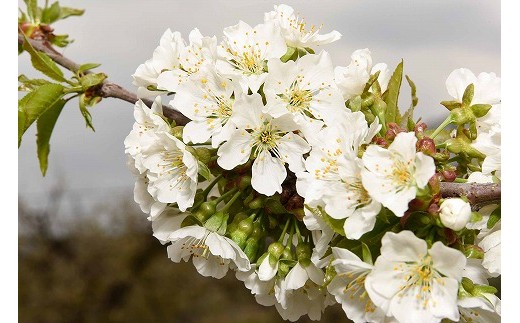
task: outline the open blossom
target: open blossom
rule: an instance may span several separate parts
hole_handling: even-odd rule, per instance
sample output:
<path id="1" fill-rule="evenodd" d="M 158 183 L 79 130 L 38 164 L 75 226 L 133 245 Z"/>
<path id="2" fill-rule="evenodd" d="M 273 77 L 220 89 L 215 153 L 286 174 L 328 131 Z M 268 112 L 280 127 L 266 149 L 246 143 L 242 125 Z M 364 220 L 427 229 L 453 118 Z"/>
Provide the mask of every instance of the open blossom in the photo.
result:
<path id="1" fill-rule="evenodd" d="M 153 236 L 159 240 L 163 244 L 167 244 L 170 240 L 170 236 L 177 230 L 181 229 L 181 225 L 183 221 L 189 214 L 184 212 L 182 212 L 178 209 L 173 207 L 166 207 L 159 215 L 152 219 L 152 226 Z"/>
<path id="2" fill-rule="evenodd" d="M 344 311 L 348 318 L 352 320 L 356 323 L 369 322 L 383 322 L 386 314 L 380 308 L 376 307 L 369 297 L 365 288 L 365 280 L 367 276 L 373 269 L 373 265 L 364 262 L 357 256 L 347 249 L 332 247 L 333 260 L 331 264 L 335 267 L 336 275 L 327 287 L 328 291 L 335 296 L 336 301 L 341 304 Z"/>
<path id="3" fill-rule="evenodd" d="M 440 242 L 435 242 L 429 250 L 426 242 L 418 238 L 410 231 L 403 231 L 397 234 L 392 232 L 386 233 L 382 240 L 381 254 L 377 259 L 372 270 L 365 279 L 365 287 L 373 303 L 384 311 L 388 315 L 394 316 L 399 322 L 439 322 L 445 318 L 456 321 L 460 318 L 457 303 L 457 296 L 463 269 L 466 264 L 466 257 L 459 251 L 445 246 Z"/>
<path id="4" fill-rule="evenodd" d="M 366 150 L 362 158 L 365 169 L 361 171 L 363 185 L 373 199 L 379 202 L 392 211 L 396 216 L 401 217 L 408 208 L 408 203 L 416 197 L 417 190 L 423 188 L 427 185 L 428 181 L 435 173 L 435 165 L 433 159 L 421 152 L 416 152 L 416 144 L 417 140 L 413 132 L 407 133 L 399 133 L 389 147 L 385 149 L 376 145 L 369 145 Z"/>
<path id="5" fill-rule="evenodd" d="M 296 62 L 290 61 L 283 63 L 279 59 L 269 60 L 268 65 L 269 75 L 266 80 L 264 87 L 267 104 L 264 111 L 275 117 L 287 114 L 291 115 L 296 123 L 300 125 L 304 134 L 309 137 L 315 134 L 324 124 L 318 120 L 332 122 L 337 119 L 345 108 L 343 100 L 334 83 L 333 65 L 329 54 L 323 51 L 317 55 L 310 54 L 303 57 Z"/>
<path id="6" fill-rule="evenodd" d="M 281 29 L 282 34 L 288 46 L 300 48 L 313 48 L 313 47 L 331 43 L 341 38 L 341 34 L 335 30 L 326 34 L 318 34 L 321 30 L 321 26 L 308 26 L 304 19 L 295 14 L 293 8 L 284 4 L 279 5 L 274 5 L 274 11 L 266 13 L 264 18 L 265 22 L 275 22 Z"/>
<path id="7" fill-rule="evenodd" d="M 488 270 L 489 274 L 495 277 L 499 276 L 501 273 L 501 223 L 500 221 L 490 230 L 482 230 L 478 237 L 479 241 L 478 245 L 484 252 L 484 256 L 482 266 Z"/>
<path id="8" fill-rule="evenodd" d="M 497 77 L 495 73 L 480 73 L 477 78 L 473 72 L 465 68 L 461 68 L 453 71 L 448 77 L 446 81 L 446 86 L 449 94 L 458 102 L 462 102 L 463 95 L 468 85 L 473 84 L 474 86 L 474 95 L 471 104 L 488 104 L 492 105 L 500 103 L 501 95 L 501 81 L 500 77 Z"/>
<path id="9" fill-rule="evenodd" d="M 501 300 L 495 295 L 487 293 L 483 293 L 478 297 L 466 297 L 458 300 L 460 315 L 460 322 L 475 323 L 497 323 L 501 322 Z"/>
<path id="10" fill-rule="evenodd" d="M 386 64 L 380 62 L 372 67 L 372 60 L 370 51 L 367 49 L 358 49 L 351 56 L 351 63 L 346 67 L 338 66 L 334 69 L 335 81 L 345 100 L 350 99 L 358 95 L 362 94 L 363 90 L 371 75 L 379 71 L 378 81 L 382 92 L 386 91 L 391 75 L 391 73 Z"/>
<path id="11" fill-rule="evenodd" d="M 308 143 L 300 136 L 292 132 L 298 129 L 298 125 L 292 121 L 292 118 L 286 115 L 276 118 L 262 112 L 263 104 L 259 94 L 244 95 L 235 102 L 235 110 L 231 120 L 237 127 L 228 141 L 221 146 L 218 151 L 218 164 L 223 168 L 229 170 L 248 161 L 252 154 L 254 161 L 252 167 L 252 178 L 251 183 L 253 188 L 260 193 L 270 196 L 277 192 L 282 193 L 281 185 L 287 174 L 284 163 L 288 163 L 290 169 L 295 172 L 301 171 L 303 167 L 303 155 L 311 149 Z"/>
<path id="12" fill-rule="evenodd" d="M 164 132 L 168 132 L 170 128 L 169 124 L 162 118 L 163 113 L 160 95 L 154 101 L 151 107 L 149 108 L 140 100 L 135 103 L 134 110 L 134 114 L 135 122 L 131 131 L 124 141 L 125 149 L 125 153 L 130 155 L 135 161 L 135 167 L 140 173 L 144 173 L 146 170 L 142 162 L 143 152 L 146 152 L 158 139 L 158 133 Z"/>
<path id="13" fill-rule="evenodd" d="M 198 175 L 198 161 L 190 152 L 186 150 L 186 145 L 178 139 L 168 133 L 161 133 L 154 145 L 143 158 L 143 164 L 148 170 L 148 177 L 149 181 L 148 190 L 154 199 L 162 203 L 177 203 L 181 211 L 185 211 L 189 207 L 193 205 L 195 195 L 197 187 Z"/>
<path id="14" fill-rule="evenodd" d="M 203 143 L 207 141 L 211 138 L 212 146 L 216 149 L 222 142 L 227 140 L 235 128 L 233 122 L 228 122 L 233 112 L 235 100 L 242 92 L 237 83 L 233 82 L 219 74 L 216 70 L 214 66 L 208 65 L 199 70 L 201 71 L 192 77 L 178 88 L 178 92 L 169 104 L 192 120 L 183 128 L 183 142 Z"/>
<path id="15" fill-rule="evenodd" d="M 274 23 L 266 23 L 252 27 L 241 20 L 237 25 L 228 27 L 224 29 L 224 33 L 225 39 L 218 48 L 217 52 L 219 57 L 216 63 L 217 69 L 224 75 L 238 80 L 244 92 L 247 93 L 249 87 L 253 93 L 257 92 L 267 76 L 266 69 L 267 60 L 273 58 L 278 59 L 285 54 L 287 48 L 281 35 L 280 30 Z"/>
<path id="16" fill-rule="evenodd" d="M 168 67 L 164 69 L 157 79 L 157 84 L 158 88 L 166 90 L 170 92 L 177 92 L 179 86 L 188 80 L 189 76 L 196 74 L 204 64 L 214 65 L 216 60 L 217 40 L 215 36 L 211 37 L 203 36 L 197 28 L 194 28 L 189 35 L 189 43 L 187 46 L 183 41 L 178 45 L 179 47 L 177 59 L 177 64 Z"/>
<path id="17" fill-rule="evenodd" d="M 497 129 L 497 131 L 491 131 L 487 133 L 482 133 L 478 134 L 477 138 L 472 144 L 472 146 L 481 152 L 486 155 L 486 156 L 482 164 L 482 173 L 485 175 L 491 175 L 493 172 L 496 177 L 501 178 L 501 131 Z"/>
<path id="18" fill-rule="evenodd" d="M 167 247 L 169 258 L 175 262 L 186 261 L 193 256 L 193 263 L 199 273 L 203 276 L 209 276 L 219 279 L 225 276 L 230 266 L 235 266 L 240 271 L 247 271 L 252 268 L 247 257 L 237 244 L 230 239 L 200 226 L 188 226 L 175 231 L 167 237 L 173 243 Z"/>

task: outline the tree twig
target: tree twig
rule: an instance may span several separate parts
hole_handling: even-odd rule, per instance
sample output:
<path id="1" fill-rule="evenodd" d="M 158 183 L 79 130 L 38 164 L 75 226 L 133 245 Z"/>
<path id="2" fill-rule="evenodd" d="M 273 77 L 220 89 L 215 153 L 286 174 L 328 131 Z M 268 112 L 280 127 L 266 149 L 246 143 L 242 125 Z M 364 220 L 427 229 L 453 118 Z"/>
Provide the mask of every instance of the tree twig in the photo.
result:
<path id="1" fill-rule="evenodd" d="M 455 183 L 442 182 L 440 188 L 442 197 L 446 198 L 455 197 L 467 197 L 473 208 L 477 209 L 484 205 L 500 202 L 501 196 L 501 188 L 500 184 Z M 29 39 L 30 43 L 35 49 L 48 55 L 54 62 L 71 71 L 76 71 L 80 65 L 69 59 L 57 51 L 46 40 L 39 40 Z M 99 91 L 99 95 L 104 98 L 117 98 L 134 104 L 138 99 L 135 94 L 112 82 L 106 80 Z M 163 112 L 166 117 L 175 121 L 177 125 L 186 125 L 190 120 L 179 112 L 169 107 L 163 105 Z M 19 34 L 19 44 L 23 44 L 24 40 L 23 35 Z M 143 102 L 150 107 L 152 102 L 143 98 Z"/>
<path id="2" fill-rule="evenodd" d="M 65 68 L 71 71 L 77 71 L 80 65 L 69 59 L 57 51 L 45 40 L 28 39 L 30 43 L 35 50 L 45 53 L 55 62 Z M 98 95 L 104 98 L 117 98 L 133 104 L 138 101 L 138 97 L 133 93 L 127 90 L 118 84 L 105 80 L 98 92 Z M 169 107 L 163 105 L 163 114 L 168 118 L 175 121 L 177 125 L 186 125 L 190 120 L 179 112 Z M 24 40 L 23 34 L 18 33 L 18 38 L 19 44 L 23 44 Z M 141 99 L 145 104 L 150 107 L 152 103 L 152 101 L 145 99 Z"/>

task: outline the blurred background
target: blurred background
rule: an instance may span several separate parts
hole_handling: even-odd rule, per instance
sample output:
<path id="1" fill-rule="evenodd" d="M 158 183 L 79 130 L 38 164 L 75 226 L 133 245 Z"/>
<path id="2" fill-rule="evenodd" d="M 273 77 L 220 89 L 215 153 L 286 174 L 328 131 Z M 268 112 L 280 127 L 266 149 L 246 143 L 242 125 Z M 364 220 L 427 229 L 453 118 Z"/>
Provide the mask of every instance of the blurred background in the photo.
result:
<path id="1" fill-rule="evenodd" d="M 41 178 L 37 159 L 34 127 L 27 132 L 18 153 L 19 233 L 19 313 L 21 322 L 280 322 L 276 309 L 261 307 L 232 274 L 221 280 L 200 277 L 190 263 L 175 264 L 168 260 L 165 247 L 152 237 L 149 223 L 133 201 L 133 179 L 126 167 L 123 142 L 133 123 L 132 105 L 112 99 L 106 99 L 91 110 L 96 133 L 87 129 L 75 103 L 70 103 L 62 113 L 53 133 L 47 177 Z M 392 70 L 403 57 L 406 72 L 417 85 L 419 102 L 416 114 L 434 128 L 446 114 L 439 101 L 449 99 L 445 86 L 446 77 L 456 68 L 467 67 L 477 74 L 481 72 L 494 72 L 500 75 L 500 1 L 451 0 L 411 1 L 400 0 L 373 2 L 356 0 L 341 1 L 285 1 L 311 24 L 324 24 L 323 33 L 336 29 L 344 35 L 340 40 L 323 48 L 330 52 L 335 65 L 348 66 L 353 51 L 364 47 L 371 50 L 374 63 L 386 62 Z M 109 79 L 133 91 L 131 76 L 139 64 L 150 58 L 164 30 L 180 31 L 185 37 L 196 26 L 205 35 L 215 35 L 220 39 L 223 28 L 242 20 L 252 25 L 262 22 L 264 14 L 279 2 L 263 1 L 98 0 L 82 1 L 61 0 L 60 5 L 87 9 L 83 17 L 71 18 L 55 25 L 56 33 L 67 33 L 76 41 L 62 52 L 73 61 L 103 63 L 99 70 L 109 75 Z M 38 75 L 31 69 L 28 54 L 19 56 L 18 72 L 34 77 Z M 326 311 L 323 322 L 344 320 L 342 309 L 336 306 Z M 407 86 L 404 82 L 400 108 L 405 109 L 409 103 Z"/>

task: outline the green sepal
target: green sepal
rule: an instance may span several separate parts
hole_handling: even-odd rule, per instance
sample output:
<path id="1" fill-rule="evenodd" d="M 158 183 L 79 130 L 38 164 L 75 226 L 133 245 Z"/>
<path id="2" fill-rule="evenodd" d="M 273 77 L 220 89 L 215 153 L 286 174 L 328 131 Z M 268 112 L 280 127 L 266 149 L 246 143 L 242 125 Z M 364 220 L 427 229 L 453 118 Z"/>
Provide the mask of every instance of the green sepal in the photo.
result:
<path id="1" fill-rule="evenodd" d="M 470 108 L 474 115 L 478 118 L 485 116 L 492 107 L 492 105 L 488 104 L 475 104 L 470 107 Z"/>
<path id="2" fill-rule="evenodd" d="M 284 63 L 290 60 L 296 60 L 298 55 L 297 49 L 294 47 L 288 47 L 286 53 L 279 59 Z"/>
<path id="3" fill-rule="evenodd" d="M 48 164 L 48 157 L 50 150 L 50 138 L 57 120 L 66 102 L 65 100 L 60 99 L 51 106 L 38 118 L 37 123 L 37 153 L 41 170 L 42 176 L 46 175 Z"/>
<path id="4" fill-rule="evenodd" d="M 487 227 L 488 229 L 492 229 L 501 218 L 501 205 L 494 210 L 491 213 L 487 223 Z"/>
<path id="5" fill-rule="evenodd" d="M 414 110 L 418 103 L 418 99 L 416 95 L 416 87 L 414 83 L 407 74 L 405 77 L 410 87 L 411 91 L 411 104 L 402 117 L 400 125 L 403 128 L 407 128 L 408 131 L 413 131 L 415 126 L 415 121 L 414 123 L 413 118 Z"/>
<path id="6" fill-rule="evenodd" d="M 93 131 L 95 131 L 92 121 L 92 117 L 90 113 L 87 108 L 88 104 L 89 106 L 89 101 L 86 97 L 85 93 L 84 93 L 80 95 L 79 100 L 79 105 L 80 111 L 84 118 L 86 123 L 87 128 L 89 128 Z"/>
<path id="7" fill-rule="evenodd" d="M 474 96 L 474 84 L 469 84 L 466 88 L 463 95 L 462 99 L 462 103 L 465 107 L 469 107 L 470 106 Z"/>
<path id="8" fill-rule="evenodd" d="M 344 220 L 338 220 L 331 217 L 323 210 L 322 211 L 321 207 L 313 208 L 307 205 L 305 205 L 306 210 L 307 209 L 317 216 L 324 220 L 334 231 L 335 232 L 343 236 L 346 236 L 343 226 L 344 224 Z"/>
<path id="9" fill-rule="evenodd" d="M 361 242 L 362 254 L 363 261 L 368 264 L 373 265 L 373 261 L 371 252 L 368 246 L 363 242 Z"/>
<path id="10" fill-rule="evenodd" d="M 450 111 L 451 111 L 457 108 L 461 108 L 462 106 L 463 105 L 459 102 L 455 101 L 443 101 L 439 103 L 444 106 Z"/>
<path id="11" fill-rule="evenodd" d="M 401 118 L 398 106 L 398 101 L 400 89 L 402 81 L 403 73 L 403 66 L 404 62 L 402 59 L 396 68 L 390 79 L 387 90 L 385 93 L 384 100 L 387 106 L 386 111 L 386 122 L 394 122 L 400 124 Z"/>
<path id="12" fill-rule="evenodd" d="M 377 73 L 372 74 L 369 78 L 369 79 L 365 85 L 364 90 L 363 88 L 363 93 L 367 93 L 371 87 L 373 83 L 377 80 L 380 74 L 380 71 L 375 72 Z"/>
<path id="13" fill-rule="evenodd" d="M 202 176 L 204 179 L 209 180 L 213 177 L 212 176 L 211 172 L 207 166 L 207 165 L 202 162 L 199 160 L 197 161 L 198 165 L 198 174 Z"/>
<path id="14" fill-rule="evenodd" d="M 356 112 L 361 110 L 363 101 L 361 97 L 362 96 L 356 96 L 348 101 L 348 107 L 352 112 Z"/>
<path id="15" fill-rule="evenodd" d="M 216 213 L 211 217 L 204 223 L 204 227 L 206 228 L 210 231 L 215 232 L 221 235 L 225 235 L 227 227 L 227 221 L 229 217 L 228 213 L 224 213 L 220 211 Z"/>

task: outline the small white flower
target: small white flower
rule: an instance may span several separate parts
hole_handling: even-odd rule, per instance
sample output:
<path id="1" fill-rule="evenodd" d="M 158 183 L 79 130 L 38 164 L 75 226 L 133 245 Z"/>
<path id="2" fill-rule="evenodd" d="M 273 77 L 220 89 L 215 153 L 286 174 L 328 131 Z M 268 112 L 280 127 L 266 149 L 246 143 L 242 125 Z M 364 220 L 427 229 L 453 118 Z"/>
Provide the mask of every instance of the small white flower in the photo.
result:
<path id="1" fill-rule="evenodd" d="M 197 74 L 201 67 L 205 65 L 214 65 L 216 60 L 217 40 L 215 36 L 211 37 L 203 36 L 197 28 L 194 28 L 189 35 L 189 45 L 186 46 L 183 41 L 179 46 L 177 64 L 169 66 L 163 69 L 157 79 L 157 84 L 158 88 L 166 90 L 170 92 L 179 92 L 178 87 L 188 80 L 189 76 Z"/>
<path id="2" fill-rule="evenodd" d="M 157 238 L 162 244 L 167 244 L 170 240 L 170 236 L 177 230 L 181 229 L 181 225 L 183 221 L 189 214 L 182 212 L 178 209 L 173 207 L 168 207 L 156 217 L 152 221 L 152 226 L 153 236 Z"/>
<path id="3" fill-rule="evenodd" d="M 471 205 L 467 202 L 459 198 L 451 198 L 443 201 L 440 206 L 439 213 L 441 221 L 444 226 L 453 230 L 458 231 L 464 228 L 469 221 L 471 217 Z"/>
<path id="4" fill-rule="evenodd" d="M 341 38 L 341 34 L 335 30 L 329 33 L 321 35 L 319 33 L 321 30 L 321 26 L 318 27 L 313 25 L 309 27 L 303 19 L 294 13 L 294 9 L 288 5 L 283 4 L 279 5 L 274 5 L 274 11 L 266 13 L 264 20 L 267 22 L 273 21 L 279 26 L 287 44 L 289 46 L 300 48 L 311 48 L 333 42 Z"/>
<path id="5" fill-rule="evenodd" d="M 170 103 L 170 105 L 192 120 L 183 128 L 183 142 L 203 143 L 207 141 L 211 138 L 212 146 L 216 149 L 224 140 L 225 142 L 236 128 L 229 120 L 232 114 L 235 98 L 240 96 L 242 92 L 238 85 L 228 79 L 221 76 L 212 65 L 207 65 L 178 88 L 178 92 Z"/>
<path id="6" fill-rule="evenodd" d="M 391 73 L 386 64 L 380 63 L 372 67 L 372 60 L 370 51 L 367 49 L 358 49 L 351 56 L 351 63 L 346 67 L 338 66 L 334 69 L 335 81 L 345 100 L 350 99 L 358 95 L 362 94 L 363 90 L 371 75 L 379 71 L 378 82 L 381 88 L 382 93 L 386 91 L 391 75 Z"/>
<path id="7" fill-rule="evenodd" d="M 154 146 L 148 150 L 147 154 L 143 156 L 143 165 L 149 170 L 148 175 L 149 183 L 148 190 L 154 199 L 162 203 L 177 203 L 181 211 L 185 211 L 189 207 L 193 205 L 195 195 L 197 187 L 198 175 L 198 161 L 191 153 L 186 150 L 186 145 L 169 133 L 161 133 Z"/>
<path id="8" fill-rule="evenodd" d="M 362 158 L 365 168 L 361 173 L 363 185 L 371 197 L 382 204 L 393 212 L 396 216 L 401 217 L 408 208 L 408 203 L 416 197 L 417 190 L 423 188 L 428 184 L 428 180 L 435 174 L 435 165 L 432 158 L 420 152 L 416 152 L 416 144 L 417 140 L 413 132 L 407 133 L 399 133 L 387 150 L 376 145 L 369 145 L 364 153 Z"/>
<path id="9" fill-rule="evenodd" d="M 125 148 L 125 153 L 129 154 L 135 161 L 135 166 L 141 174 L 147 170 L 142 163 L 142 158 L 143 152 L 145 152 L 154 145 L 155 141 L 158 140 L 157 134 L 163 132 L 169 132 L 170 127 L 166 121 L 162 117 L 163 113 L 162 108 L 161 99 L 158 95 L 154 101 L 151 107 L 149 108 L 140 100 L 135 103 L 134 110 L 134 114 L 135 122 L 132 130 L 124 140 Z"/>
<path id="10" fill-rule="evenodd" d="M 193 264 L 201 275 L 213 277 L 219 279 L 225 276 L 230 266 L 235 266 L 240 271 L 247 271 L 252 268 L 247 257 L 237 244 L 227 237 L 222 236 L 203 227 L 195 226 L 188 226 L 175 231 L 168 236 L 168 240 L 172 242 L 167 249 L 169 258 L 175 262 L 186 261 L 193 255 Z"/>
<path id="11" fill-rule="evenodd" d="M 357 256 L 348 250 L 340 248 L 333 247 L 332 252 L 334 260 L 332 263 L 337 274 L 327 287 L 328 291 L 335 296 L 337 302 L 341 304 L 344 311 L 348 318 L 352 320 L 356 323 L 367 322 L 383 322 L 386 314 L 372 302 L 365 289 L 365 280 L 367 276 L 372 270 L 373 266 L 364 262 Z"/>
<path id="12" fill-rule="evenodd" d="M 497 77 L 495 73 L 480 73 L 477 78 L 470 69 L 461 68 L 460 69 L 454 70 L 448 77 L 446 81 L 446 86 L 449 94 L 458 102 L 462 102 L 463 95 L 468 85 L 473 84 L 474 86 L 474 95 L 471 104 L 490 104 L 492 105 L 500 103 L 501 93 L 501 81 L 500 77 Z"/>
<path id="13" fill-rule="evenodd" d="M 418 238 L 410 231 L 403 231 L 397 234 L 392 232 L 386 233 L 382 240 L 381 254 L 377 259 L 371 272 L 366 278 L 365 287 L 373 303 L 384 311 L 387 315 L 391 315 L 401 322 L 439 322 L 445 318 L 455 321 L 459 320 L 459 313 L 457 305 L 457 297 L 459 285 L 466 262 L 466 257 L 459 251 L 445 246 L 440 242 L 435 242 L 429 250 L 425 241 Z"/>
<path id="14" fill-rule="evenodd" d="M 501 273 L 501 220 L 490 230 L 485 230 L 480 233 L 478 237 L 479 241 L 478 246 L 484 250 L 484 256 L 482 266 L 487 269 L 492 277 L 498 277 Z"/>
<path id="15" fill-rule="evenodd" d="M 217 50 L 219 58 L 216 63 L 217 69 L 224 75 L 229 77 L 238 79 L 245 94 L 250 88 L 253 93 L 257 92 L 267 76 L 265 68 L 268 59 L 274 58 L 278 59 L 285 54 L 287 48 L 280 32 L 280 29 L 272 23 L 261 24 L 254 27 L 249 26 L 246 22 L 240 21 L 237 25 L 228 27 L 224 29 L 224 40 Z"/>
<path id="16" fill-rule="evenodd" d="M 303 155 L 311 149 L 308 143 L 300 136 L 292 132 L 298 128 L 290 116 L 285 115 L 279 118 L 274 118 L 262 112 L 263 104 L 259 94 L 241 96 L 235 103 L 234 113 L 230 120 L 238 127 L 230 137 L 219 149 L 217 153 L 219 157 L 217 161 L 222 168 L 229 170 L 248 161 L 251 155 L 255 160 L 252 166 L 252 187 L 260 193 L 270 196 L 277 192 L 281 193 L 282 189 L 281 185 L 287 174 L 284 164 L 288 162 L 290 170 L 297 172 L 303 170 Z"/>
<path id="17" fill-rule="evenodd" d="M 332 61 L 328 53 L 323 51 L 318 55 L 307 55 L 296 61 L 290 61 L 283 63 L 278 59 L 269 60 L 268 65 L 269 72 L 264 87 L 264 91 L 267 102 L 264 112 L 276 117 L 288 114 L 292 116 L 294 121 L 302 127 L 301 129 L 306 137 L 312 137 L 324 124 L 318 120 L 334 123 L 345 109 L 343 98 L 335 87 Z"/>

